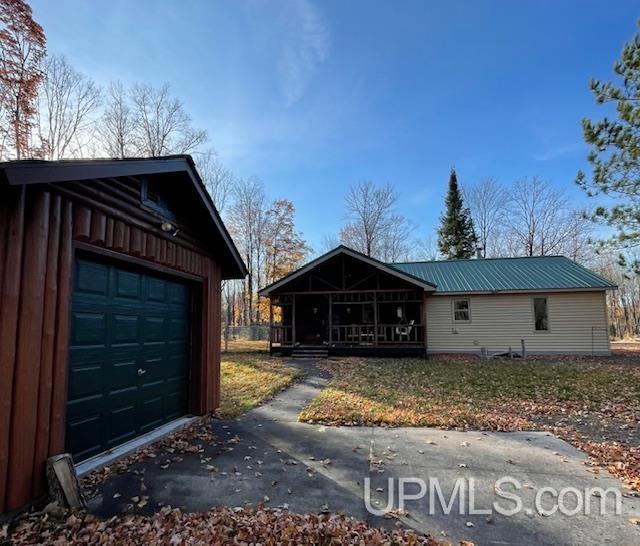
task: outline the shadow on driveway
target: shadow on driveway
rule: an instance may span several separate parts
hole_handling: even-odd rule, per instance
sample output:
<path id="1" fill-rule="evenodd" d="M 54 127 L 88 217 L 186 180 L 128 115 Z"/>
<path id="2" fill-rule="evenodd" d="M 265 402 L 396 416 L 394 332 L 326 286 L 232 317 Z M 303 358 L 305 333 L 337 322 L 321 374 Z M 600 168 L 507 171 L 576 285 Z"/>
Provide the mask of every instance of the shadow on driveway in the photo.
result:
<path id="1" fill-rule="evenodd" d="M 182 455 L 163 470 L 167 457 L 161 456 L 134 464 L 127 473 L 114 476 L 99 488 L 98 495 L 90 501 L 90 509 L 98 515 L 107 517 L 123 513 L 134 497 L 149 496 L 148 504 L 136 511 L 150 514 L 165 504 L 191 511 L 203 511 L 219 505 L 234 506 L 264 502 L 266 506 L 286 508 L 298 513 L 326 511 L 343 512 L 378 526 L 402 525 L 455 542 L 465 539 L 478 544 L 598 544 L 632 545 L 640 543 L 640 530 L 627 521 L 638 509 L 637 498 L 624 498 L 622 515 L 614 515 L 612 499 L 608 499 L 606 515 L 599 515 L 599 499 L 592 498 L 592 515 L 565 516 L 559 513 L 546 517 L 525 510 L 534 507 L 535 493 L 543 486 L 576 488 L 584 491 L 585 487 L 622 488 L 621 482 L 604 472 L 599 475 L 590 474 L 583 464 L 585 456 L 570 445 L 546 433 L 489 433 L 446 431 L 426 428 L 330 427 L 297 422 L 297 415 L 327 384 L 329 376 L 306 362 L 304 379 L 265 404 L 232 421 L 212 421 L 217 438 L 234 440 L 225 447 L 204 445 L 204 453 Z M 447 501 L 459 478 L 474 478 L 475 508 L 489 509 L 496 500 L 506 508 L 513 508 L 513 503 L 495 496 L 494 483 L 506 475 L 514 478 L 524 486 L 518 493 L 523 503 L 523 511 L 513 516 L 459 513 L 457 500 L 450 515 L 444 514 L 439 504 L 434 511 L 428 493 L 423 499 L 406 502 L 407 516 L 386 518 L 369 514 L 364 505 L 364 479 L 371 478 L 372 506 L 386 507 L 390 478 L 396 488 L 398 478 L 437 479 Z M 567 506 L 572 506 L 573 496 L 567 496 Z M 466 512 L 469 507 L 467 498 L 463 504 Z"/>

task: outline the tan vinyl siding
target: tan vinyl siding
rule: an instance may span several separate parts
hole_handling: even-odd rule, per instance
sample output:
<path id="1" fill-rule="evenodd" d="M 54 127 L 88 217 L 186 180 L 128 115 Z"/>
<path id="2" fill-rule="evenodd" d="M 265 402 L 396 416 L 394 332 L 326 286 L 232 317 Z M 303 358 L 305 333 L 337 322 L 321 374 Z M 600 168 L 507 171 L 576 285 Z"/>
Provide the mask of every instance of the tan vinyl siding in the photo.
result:
<path id="1" fill-rule="evenodd" d="M 589 292 L 578 292 L 448 296 L 425 296 L 428 352 L 479 352 L 485 346 L 490 354 L 511 349 L 520 352 L 521 340 L 525 340 L 527 352 L 531 354 L 557 353 L 578 354 L 610 354 L 604 291 Z M 547 297 L 549 331 L 534 331 L 533 297 Z M 457 299 L 468 299 L 470 303 L 470 321 L 453 321 L 453 301 Z"/>

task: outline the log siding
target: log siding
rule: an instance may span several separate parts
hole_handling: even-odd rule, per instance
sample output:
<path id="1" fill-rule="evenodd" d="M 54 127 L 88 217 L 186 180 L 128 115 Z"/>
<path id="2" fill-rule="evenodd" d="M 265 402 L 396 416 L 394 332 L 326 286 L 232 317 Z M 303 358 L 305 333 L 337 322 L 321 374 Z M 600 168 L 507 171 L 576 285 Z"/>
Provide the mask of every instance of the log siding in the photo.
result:
<path id="1" fill-rule="evenodd" d="M 0 512 L 16 509 L 45 494 L 44 465 L 47 457 L 64 451 L 68 354 L 73 262 L 77 252 L 93 252 L 179 276 L 193 285 L 193 293 L 201 296 L 195 304 L 194 340 L 199 356 L 193 363 L 190 410 L 200 415 L 213 410 L 219 405 L 220 315 L 220 266 L 211 250 L 185 225 L 179 225 L 180 233 L 174 237 L 159 228 L 160 216 L 139 206 L 139 182 L 131 178 L 65 184 L 0 187 L 0 378 Z"/>

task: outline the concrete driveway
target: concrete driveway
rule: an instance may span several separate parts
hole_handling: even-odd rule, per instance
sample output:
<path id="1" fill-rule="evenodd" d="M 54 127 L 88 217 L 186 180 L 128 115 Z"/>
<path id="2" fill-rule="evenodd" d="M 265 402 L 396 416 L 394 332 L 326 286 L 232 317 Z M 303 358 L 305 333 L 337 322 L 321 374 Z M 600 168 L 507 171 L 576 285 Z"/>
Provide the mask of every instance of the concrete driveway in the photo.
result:
<path id="1" fill-rule="evenodd" d="M 628 521 L 640 514 L 640 497 L 621 496 L 622 514 L 614 514 L 615 502 L 611 494 L 605 497 L 606 514 L 600 515 L 600 497 L 590 492 L 585 500 L 591 507 L 591 513 L 541 515 L 535 511 L 534 499 L 543 487 L 551 487 L 558 491 L 571 486 L 583 494 L 586 488 L 613 488 L 625 493 L 622 483 L 604 471 L 593 475 L 583 463 L 586 455 L 548 433 L 488 433 L 445 431 L 426 428 L 335 427 L 297 423 L 297 414 L 326 384 L 329 378 L 312 365 L 305 364 L 308 373 L 304 380 L 278 395 L 275 399 L 234 421 L 213 421 L 217 436 L 237 439 L 229 452 L 208 446 L 203 454 L 184 455 L 167 469 L 152 458 L 133 465 L 131 472 L 109 479 L 90 502 L 90 510 L 105 517 L 122 512 L 132 496 L 149 495 L 149 502 L 140 512 L 152 512 L 164 504 L 199 512 L 218 505 L 236 506 L 263 501 L 267 506 L 287 508 L 296 512 L 341 511 L 379 526 L 401 524 L 455 543 L 463 539 L 479 544 L 593 544 L 640 545 L 640 527 Z M 421 500 L 406 500 L 405 513 L 394 510 L 386 517 L 373 515 L 364 507 L 364 478 L 370 478 L 371 508 L 385 508 L 390 478 L 395 489 L 393 500 L 397 509 L 398 478 L 424 479 L 428 492 Z M 521 498 L 522 510 L 509 517 L 493 510 L 491 514 L 469 514 L 469 495 L 473 486 L 475 509 L 491 509 L 495 501 L 505 509 L 515 508 L 515 502 L 498 497 L 493 487 L 498 479 L 508 476 L 515 481 L 500 488 Z M 460 488 L 450 514 L 443 513 L 435 481 L 442 492 L 445 507 L 457 482 Z M 567 492 L 562 503 L 568 510 L 576 506 L 576 492 Z M 550 492 L 543 495 L 542 507 L 548 510 L 556 504 Z M 420 493 L 419 483 L 408 483 L 404 492 Z M 459 513 L 460 492 L 467 495 L 462 504 L 464 513 Z"/>

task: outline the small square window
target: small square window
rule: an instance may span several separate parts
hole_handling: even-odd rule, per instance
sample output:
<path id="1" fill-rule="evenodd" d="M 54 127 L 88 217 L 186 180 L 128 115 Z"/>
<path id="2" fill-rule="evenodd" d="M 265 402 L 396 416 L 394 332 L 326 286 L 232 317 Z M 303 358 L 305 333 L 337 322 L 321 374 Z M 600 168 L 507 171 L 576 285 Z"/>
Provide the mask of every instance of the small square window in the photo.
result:
<path id="1" fill-rule="evenodd" d="M 176 221 L 176 216 L 169 206 L 165 195 L 160 187 L 153 180 L 143 179 L 141 187 L 141 198 L 142 204 L 155 211 L 161 214 L 165 217 L 172 220 Z"/>
<path id="2" fill-rule="evenodd" d="M 470 321 L 470 308 L 468 299 L 462 299 L 460 300 L 454 300 L 453 306 L 454 312 L 454 321 Z"/>
<path id="3" fill-rule="evenodd" d="M 547 298 L 534 298 L 534 311 L 535 331 L 548 331 L 549 329 L 548 313 Z"/>

